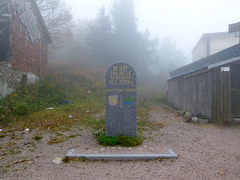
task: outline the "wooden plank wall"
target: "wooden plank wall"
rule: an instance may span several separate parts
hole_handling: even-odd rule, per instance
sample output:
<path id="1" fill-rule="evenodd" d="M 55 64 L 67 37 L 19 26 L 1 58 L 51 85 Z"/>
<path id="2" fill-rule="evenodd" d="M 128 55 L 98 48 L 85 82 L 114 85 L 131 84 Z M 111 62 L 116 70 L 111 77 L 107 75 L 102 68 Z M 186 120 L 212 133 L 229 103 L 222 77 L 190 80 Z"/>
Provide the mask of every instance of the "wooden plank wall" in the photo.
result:
<path id="1" fill-rule="evenodd" d="M 231 75 L 230 71 L 226 72 L 222 72 L 221 69 L 221 67 L 216 67 L 218 68 L 213 69 L 213 115 L 213 122 L 216 122 L 220 124 L 228 124 L 232 121 L 231 104 Z"/>
<path id="2" fill-rule="evenodd" d="M 180 108 L 190 112 L 195 116 L 200 114 L 207 117 L 211 120 L 212 118 L 212 72 L 209 70 L 203 70 L 195 73 L 191 73 L 180 77 L 179 78 L 175 78 L 168 81 L 168 101 L 173 105 Z"/>

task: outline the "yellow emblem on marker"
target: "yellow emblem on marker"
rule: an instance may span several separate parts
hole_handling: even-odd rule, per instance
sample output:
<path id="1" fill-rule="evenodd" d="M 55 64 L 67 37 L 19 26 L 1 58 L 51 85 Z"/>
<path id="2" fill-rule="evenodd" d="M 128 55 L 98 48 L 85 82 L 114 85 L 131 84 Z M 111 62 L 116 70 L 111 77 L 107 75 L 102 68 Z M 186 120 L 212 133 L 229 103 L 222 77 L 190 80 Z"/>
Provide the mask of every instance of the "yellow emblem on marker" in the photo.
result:
<path id="1" fill-rule="evenodd" d="M 108 96 L 108 101 L 111 106 L 116 106 L 118 103 L 118 95 L 110 95 L 112 96 Z"/>

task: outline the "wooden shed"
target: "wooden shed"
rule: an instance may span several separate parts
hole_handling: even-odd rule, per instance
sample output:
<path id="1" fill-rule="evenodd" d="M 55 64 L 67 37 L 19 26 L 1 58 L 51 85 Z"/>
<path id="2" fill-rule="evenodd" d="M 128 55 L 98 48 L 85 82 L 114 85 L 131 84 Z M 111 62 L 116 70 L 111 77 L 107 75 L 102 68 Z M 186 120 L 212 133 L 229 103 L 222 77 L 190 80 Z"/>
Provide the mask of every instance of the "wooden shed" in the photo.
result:
<path id="1" fill-rule="evenodd" d="M 240 118 L 240 44 L 236 45 L 205 58 L 197 61 L 175 70 L 170 73 L 171 79 L 168 80 L 168 101 L 175 106 L 190 112 L 195 116 L 200 115 L 210 119 L 210 122 L 216 122 L 222 124 L 228 124 L 232 122 L 233 117 Z"/>

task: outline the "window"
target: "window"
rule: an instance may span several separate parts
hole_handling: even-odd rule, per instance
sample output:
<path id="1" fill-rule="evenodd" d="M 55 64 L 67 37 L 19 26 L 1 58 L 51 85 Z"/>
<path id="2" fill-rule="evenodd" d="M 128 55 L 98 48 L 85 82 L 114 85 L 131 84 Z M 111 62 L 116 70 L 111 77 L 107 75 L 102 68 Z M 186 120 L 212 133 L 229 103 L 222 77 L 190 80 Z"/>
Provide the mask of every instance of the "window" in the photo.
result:
<path id="1" fill-rule="evenodd" d="M 0 3 L 0 61 L 7 61 L 9 58 L 9 15 L 8 10 L 7 1 L 2 1 L 4 2 Z"/>

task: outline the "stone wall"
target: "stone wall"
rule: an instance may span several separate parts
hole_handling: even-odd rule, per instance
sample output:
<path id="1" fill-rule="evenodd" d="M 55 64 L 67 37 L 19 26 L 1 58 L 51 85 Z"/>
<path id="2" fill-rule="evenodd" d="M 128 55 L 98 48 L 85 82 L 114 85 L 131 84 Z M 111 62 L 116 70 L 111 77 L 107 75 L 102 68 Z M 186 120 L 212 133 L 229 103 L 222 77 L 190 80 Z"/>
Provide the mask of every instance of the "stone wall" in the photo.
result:
<path id="1" fill-rule="evenodd" d="M 12 69 L 12 68 L 11 64 L 6 63 L 2 63 L 1 65 L 0 63 L 0 99 L 13 92 L 16 88 L 25 83 L 34 83 L 38 78 L 39 77 L 31 73 L 28 73 Z"/>

